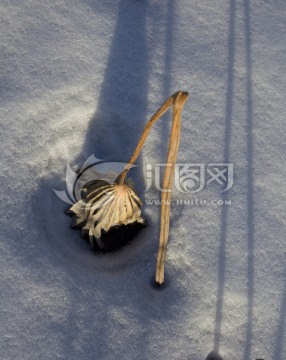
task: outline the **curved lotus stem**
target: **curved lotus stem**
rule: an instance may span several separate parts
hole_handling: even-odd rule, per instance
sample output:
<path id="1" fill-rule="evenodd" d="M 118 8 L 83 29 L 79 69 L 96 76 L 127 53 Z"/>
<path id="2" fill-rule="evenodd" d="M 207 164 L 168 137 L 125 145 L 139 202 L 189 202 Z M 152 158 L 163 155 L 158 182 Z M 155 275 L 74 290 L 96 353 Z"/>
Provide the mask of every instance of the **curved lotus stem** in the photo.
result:
<path id="1" fill-rule="evenodd" d="M 187 92 L 178 91 L 167 99 L 161 107 L 152 117 L 146 125 L 136 148 L 126 167 L 117 179 L 117 182 L 120 186 L 124 184 L 127 173 L 138 157 L 149 134 L 151 128 L 156 121 L 173 105 L 172 129 L 169 143 L 167 160 L 167 164 L 164 176 L 163 185 L 163 189 L 161 197 L 161 222 L 159 246 L 157 258 L 156 273 L 156 283 L 161 286 L 164 282 L 164 264 L 166 256 L 169 232 L 170 214 L 170 203 L 175 166 L 180 140 L 180 122 L 182 109 L 188 96 Z"/>

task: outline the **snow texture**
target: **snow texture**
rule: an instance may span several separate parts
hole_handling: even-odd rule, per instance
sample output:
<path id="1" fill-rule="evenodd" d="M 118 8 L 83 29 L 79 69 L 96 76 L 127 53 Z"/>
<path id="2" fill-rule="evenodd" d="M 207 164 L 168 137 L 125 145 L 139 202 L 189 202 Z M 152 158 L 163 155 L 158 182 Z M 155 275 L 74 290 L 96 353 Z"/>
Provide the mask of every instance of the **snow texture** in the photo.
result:
<path id="1" fill-rule="evenodd" d="M 0 23 L 1 55 L 1 187 L 1 228 L 0 355 L 3 360 L 17 359 L 186 360 L 224 359 L 253 360 L 257 359 L 286 360 L 286 266 L 285 229 L 286 175 L 285 114 L 286 92 L 286 5 L 284 0 L 165 0 L 56 0 L 1 0 Z M 148 225 L 135 240 L 119 251 L 111 254 L 93 253 L 78 232 L 70 229 L 71 219 L 63 213 L 69 206 L 55 196 L 53 189 L 63 190 L 65 186 L 65 169 L 68 162 L 76 169 L 92 154 L 106 161 L 128 161 L 146 122 L 166 97 L 179 89 L 189 91 L 190 97 L 183 112 L 179 163 L 199 163 L 230 162 L 234 164 L 234 187 L 224 194 L 216 182 L 194 195 L 174 191 L 173 199 L 230 200 L 231 206 L 189 205 L 172 206 L 170 240 L 166 265 L 167 279 L 165 287 L 158 291 L 153 286 L 159 230 L 159 206 L 144 205 Z M 139 168 L 132 171 L 143 202 L 161 196 L 154 187 L 145 193 L 146 165 L 165 162 L 170 124 L 170 114 L 155 125 L 138 162 Z"/>

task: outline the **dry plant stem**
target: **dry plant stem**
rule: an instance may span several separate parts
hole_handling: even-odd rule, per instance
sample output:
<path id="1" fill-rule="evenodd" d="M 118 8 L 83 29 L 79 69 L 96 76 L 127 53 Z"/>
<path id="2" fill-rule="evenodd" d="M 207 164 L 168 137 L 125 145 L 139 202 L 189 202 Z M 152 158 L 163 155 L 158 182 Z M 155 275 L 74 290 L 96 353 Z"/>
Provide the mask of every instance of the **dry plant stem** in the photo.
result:
<path id="1" fill-rule="evenodd" d="M 166 169 L 164 174 L 161 209 L 161 224 L 159 246 L 157 258 L 156 273 L 156 282 L 158 285 L 162 285 L 164 281 L 164 264 L 166 255 L 169 231 L 170 207 L 170 202 L 175 166 L 180 140 L 180 126 L 181 112 L 188 95 L 186 92 L 179 91 L 168 98 L 157 112 L 152 117 L 146 125 L 136 148 L 124 170 L 120 175 L 118 179 L 119 186 L 124 184 L 127 173 L 138 157 L 149 134 L 151 128 L 156 121 L 173 105 L 172 129 L 169 143 Z"/>
<path id="2" fill-rule="evenodd" d="M 166 113 L 168 109 L 172 106 L 175 100 L 177 93 L 167 99 L 164 103 L 151 118 L 147 124 L 146 124 L 142 134 L 140 138 L 136 148 L 132 156 L 129 161 L 124 170 L 120 175 L 119 180 L 119 185 L 122 185 L 125 181 L 126 176 L 128 172 L 138 157 L 149 134 L 150 130 L 153 125 L 160 117 Z"/>
<path id="3" fill-rule="evenodd" d="M 169 232 L 170 212 L 170 202 L 174 175 L 175 167 L 177 156 L 180 140 L 180 128 L 181 112 L 188 95 L 187 93 L 179 92 L 177 96 L 174 104 L 172 129 L 169 144 L 167 162 L 167 166 L 165 172 L 163 184 L 163 190 L 161 198 L 161 224 L 159 246 L 157 258 L 156 273 L 156 283 L 161 286 L 164 282 L 164 265 L 166 256 Z"/>

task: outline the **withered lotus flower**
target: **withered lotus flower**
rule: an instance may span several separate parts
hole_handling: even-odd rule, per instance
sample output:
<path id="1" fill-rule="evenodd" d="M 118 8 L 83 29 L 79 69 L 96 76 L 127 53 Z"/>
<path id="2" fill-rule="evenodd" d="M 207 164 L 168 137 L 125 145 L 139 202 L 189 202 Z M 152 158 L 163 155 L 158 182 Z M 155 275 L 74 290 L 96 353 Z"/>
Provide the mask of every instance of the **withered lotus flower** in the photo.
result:
<path id="1" fill-rule="evenodd" d="M 67 212 L 75 216 L 74 220 L 71 226 L 75 228 L 81 228 L 83 236 L 89 240 L 94 250 L 97 247 L 104 250 L 112 250 L 124 243 L 124 239 L 115 239 L 118 241 L 113 242 L 110 233 L 123 228 L 137 232 L 140 228 L 144 226 L 144 220 L 141 216 L 141 209 L 142 203 L 132 186 L 125 183 L 121 185 L 117 183 L 111 184 L 105 181 L 97 180 L 87 184 L 83 187 L 81 200 L 74 204 Z M 128 236 L 125 230 L 121 235 Z"/>
<path id="2" fill-rule="evenodd" d="M 164 264 L 166 256 L 169 231 L 170 203 L 175 166 L 180 140 L 180 128 L 181 112 L 188 95 L 186 92 L 179 91 L 167 99 L 161 107 L 152 117 L 146 125 L 136 148 L 129 162 L 113 184 L 110 184 L 105 181 L 99 180 L 94 181 L 87 184 L 82 188 L 82 195 L 81 200 L 76 203 L 67 211 L 75 217 L 71 227 L 76 227 L 81 228 L 83 233 L 89 240 L 93 248 L 96 245 L 103 249 L 109 249 L 110 234 L 117 239 L 118 245 L 121 241 L 120 237 L 125 239 L 127 232 L 122 233 L 122 229 L 128 229 L 128 233 L 136 234 L 141 227 L 144 226 L 144 220 L 141 216 L 141 209 L 142 203 L 135 190 L 131 185 L 126 182 L 126 175 L 138 157 L 140 153 L 152 126 L 172 105 L 173 107 L 172 128 L 171 133 L 166 164 L 167 164 L 163 182 L 163 189 L 161 197 L 161 224 L 159 246 L 157 258 L 156 275 L 156 283 L 161 286 L 164 282 Z"/>

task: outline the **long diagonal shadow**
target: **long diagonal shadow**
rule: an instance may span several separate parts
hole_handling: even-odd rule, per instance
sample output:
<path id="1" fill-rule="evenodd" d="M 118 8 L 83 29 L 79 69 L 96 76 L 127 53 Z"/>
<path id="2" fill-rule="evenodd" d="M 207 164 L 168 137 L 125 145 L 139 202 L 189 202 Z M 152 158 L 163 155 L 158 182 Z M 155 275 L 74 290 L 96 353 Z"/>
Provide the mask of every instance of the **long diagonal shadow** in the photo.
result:
<path id="1" fill-rule="evenodd" d="M 244 352 L 244 360 L 250 360 L 253 325 L 254 278 L 254 217 L 253 213 L 254 209 L 253 166 L 253 118 L 252 79 L 251 35 L 250 0 L 244 0 L 245 41 L 246 47 L 246 93 L 247 121 L 247 138 L 246 142 L 247 150 L 247 241 L 248 253 L 247 276 L 247 289 L 248 301 L 246 338 Z M 231 123 L 233 111 L 233 99 L 234 77 L 233 72 L 234 68 L 235 46 L 235 0 L 230 0 L 230 6 L 228 51 L 228 76 L 227 97 L 226 116 L 225 137 L 224 162 L 229 163 L 229 158 L 231 138 Z M 221 237 L 219 253 L 218 284 L 217 302 L 214 339 L 214 353 L 217 354 L 220 347 L 221 329 L 223 314 L 224 288 L 225 279 L 226 261 L 227 222 L 228 218 L 228 208 L 223 206 L 221 216 Z M 223 192 L 223 200 L 228 200 L 228 194 Z"/>
<path id="2" fill-rule="evenodd" d="M 173 0 L 168 0 L 167 7 L 167 25 L 165 37 L 165 50 L 164 67 L 164 71 L 163 90 L 164 98 L 167 99 L 171 94 L 171 84 L 172 62 L 172 53 L 174 38 L 174 21 L 176 3 Z M 167 140 L 170 134 L 171 122 L 171 116 L 170 111 L 164 115 L 165 119 L 159 126 L 161 126 L 161 133 L 162 139 Z M 160 152 L 161 161 L 164 162 L 167 157 L 167 151 L 168 141 L 163 141 Z"/>
<path id="3" fill-rule="evenodd" d="M 174 42 L 174 20 L 176 16 L 176 3 L 172 0 L 168 0 L 167 7 L 167 14 L 166 21 L 167 25 L 166 30 L 165 41 L 164 78 L 163 86 L 164 88 L 164 99 L 168 98 L 172 93 L 172 58 Z M 171 110 L 165 115 L 165 120 L 161 124 L 162 130 L 161 132 L 163 141 L 161 148 L 161 161 L 165 162 L 167 157 L 168 141 L 165 141 L 169 138 L 171 131 Z M 182 205 L 176 208 L 176 213 L 171 215 L 171 226 L 174 227 L 177 221 L 181 218 L 185 205 Z M 182 128 L 184 127 L 184 123 L 182 121 Z M 172 241 L 172 239 L 169 240 Z"/>
<path id="4" fill-rule="evenodd" d="M 170 94 L 171 88 L 171 82 L 172 76 L 171 78 L 172 68 L 172 56 L 174 41 L 174 20 L 176 8 L 176 3 L 172 0 L 168 0 L 167 9 L 167 24 L 165 42 L 165 64 L 164 87 L 164 94 L 165 98 L 166 98 L 172 94 Z"/>
<path id="5" fill-rule="evenodd" d="M 252 68 L 251 25 L 250 4 L 250 0 L 244 0 L 244 10 L 245 32 L 246 56 L 246 95 L 247 117 L 247 232 L 248 261 L 247 270 L 247 284 L 248 306 L 246 338 L 245 344 L 244 355 L 244 360 L 250 360 L 253 328 L 253 316 L 254 294 L 254 196 L 253 173 L 253 100 L 252 91 L 253 87 L 252 82 Z"/>
<path id="6" fill-rule="evenodd" d="M 128 161 L 134 149 L 146 121 L 148 93 L 148 59 L 146 25 L 147 1 L 142 2 L 121 0 L 119 4 L 119 8 L 103 82 L 96 111 L 90 121 L 81 153 L 76 161 L 78 165 L 93 153 L 99 158 L 105 161 Z M 86 344 L 91 357 L 96 355 L 99 359 L 109 347 L 107 342 L 108 324 L 103 320 L 101 332 L 97 334 L 95 342 Z M 71 292 L 72 311 L 68 323 L 68 327 L 76 327 L 76 321 L 73 315 L 78 306 L 75 295 Z M 66 347 L 71 349 L 73 339 L 66 338 Z M 110 303 L 118 301 L 108 294 Z M 102 310 L 102 317 L 106 317 L 106 312 Z M 137 174 L 138 179 L 143 178 Z M 91 321 L 95 320 L 92 316 Z"/>
<path id="7" fill-rule="evenodd" d="M 228 163 L 230 159 L 231 129 L 231 125 L 233 113 L 234 83 L 234 71 L 235 49 L 235 10 L 236 0 L 230 0 L 229 17 L 229 26 L 228 49 L 228 72 L 227 81 L 226 104 L 225 132 L 224 137 L 224 162 Z M 226 258 L 227 223 L 228 219 L 228 207 L 222 207 L 220 230 L 221 228 L 221 234 L 219 252 L 218 282 L 217 302 L 215 323 L 214 340 L 214 351 L 219 352 L 221 336 L 222 316 L 223 311 L 224 289 L 225 278 Z M 228 193 L 224 192 L 222 195 L 222 199 L 224 202 L 228 200 Z"/>
<path id="8" fill-rule="evenodd" d="M 117 19 L 102 86 L 96 111 L 90 122 L 81 157 L 85 158 L 93 153 L 98 157 L 106 161 L 120 161 L 127 162 L 132 154 L 146 121 L 148 98 L 148 56 L 146 26 L 146 21 L 148 2 L 144 2 L 120 0 Z"/>

